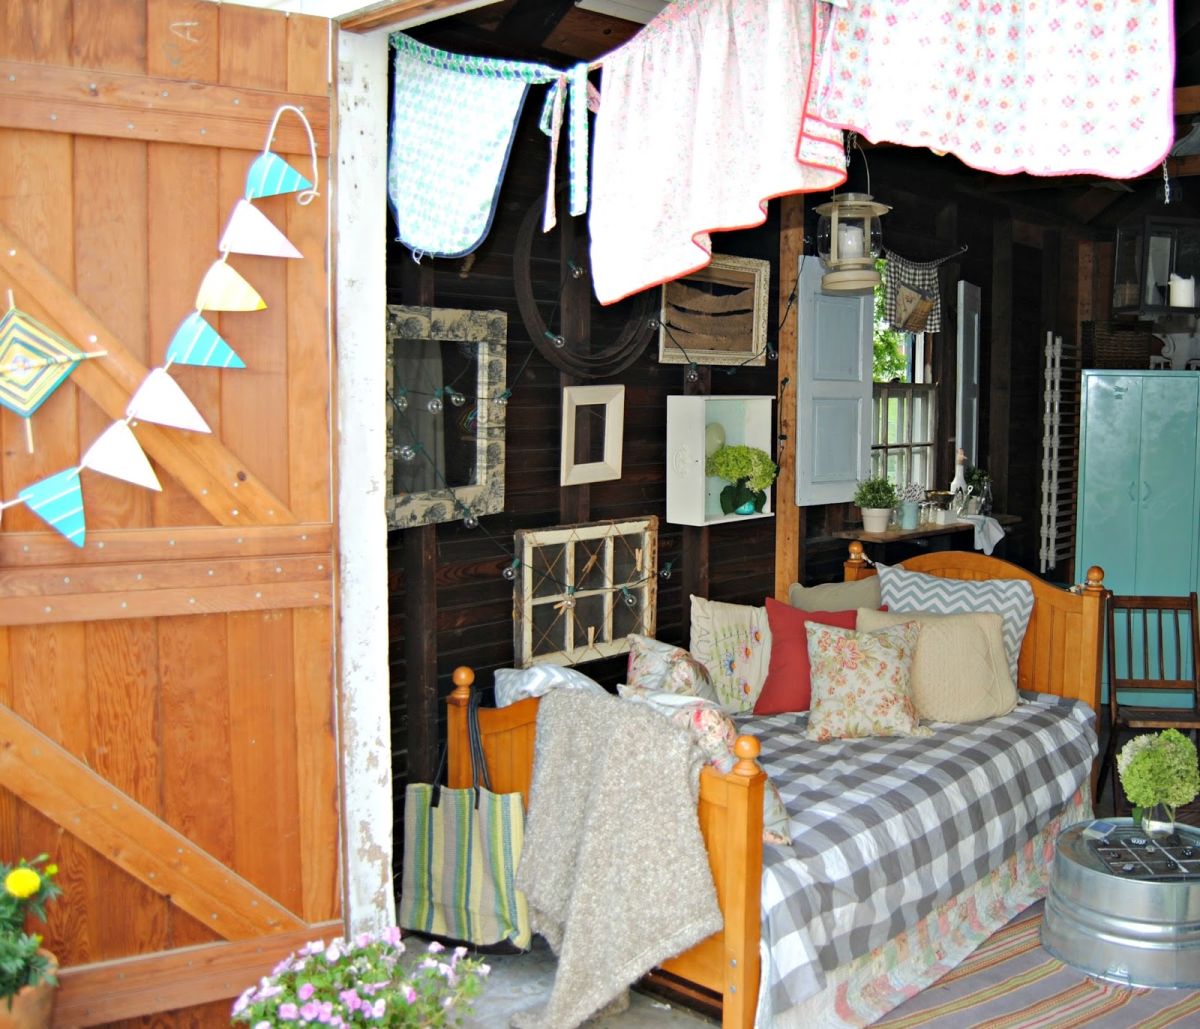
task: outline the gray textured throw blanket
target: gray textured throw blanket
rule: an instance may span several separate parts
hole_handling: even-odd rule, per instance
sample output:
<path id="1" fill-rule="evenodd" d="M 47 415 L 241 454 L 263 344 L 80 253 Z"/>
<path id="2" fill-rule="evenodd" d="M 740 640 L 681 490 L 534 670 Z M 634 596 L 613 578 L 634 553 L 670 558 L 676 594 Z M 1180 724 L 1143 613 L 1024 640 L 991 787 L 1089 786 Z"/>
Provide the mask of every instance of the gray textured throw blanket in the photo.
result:
<path id="1" fill-rule="evenodd" d="M 698 777 L 703 758 L 689 733 L 648 708 L 612 697 L 564 690 L 551 692 L 540 700 L 528 820 L 516 885 L 526 892 L 533 929 L 546 937 L 559 962 L 549 1004 L 513 1015 L 510 1025 L 520 1029 L 571 1029 L 607 1007 L 627 999 L 627 987 L 656 965 L 721 928 L 722 920 L 697 818 Z"/>

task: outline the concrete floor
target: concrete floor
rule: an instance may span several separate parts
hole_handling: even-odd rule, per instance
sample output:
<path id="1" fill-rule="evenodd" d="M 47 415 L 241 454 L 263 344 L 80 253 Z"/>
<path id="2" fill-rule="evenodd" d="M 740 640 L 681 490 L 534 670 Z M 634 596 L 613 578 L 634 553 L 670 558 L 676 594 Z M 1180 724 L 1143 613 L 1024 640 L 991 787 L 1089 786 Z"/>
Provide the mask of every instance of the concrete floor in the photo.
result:
<path id="1" fill-rule="evenodd" d="M 517 1011 L 545 1004 L 552 988 L 556 962 L 553 954 L 540 937 L 535 937 L 533 950 L 523 954 L 485 957 L 492 970 L 482 993 L 474 1005 L 474 1015 L 463 1022 L 464 1029 L 500 1029 L 509 1025 L 509 1017 Z M 687 1009 L 634 990 L 631 994 L 630 1008 L 623 1013 L 587 1023 L 590 1029 L 700 1029 L 720 1023 Z"/>

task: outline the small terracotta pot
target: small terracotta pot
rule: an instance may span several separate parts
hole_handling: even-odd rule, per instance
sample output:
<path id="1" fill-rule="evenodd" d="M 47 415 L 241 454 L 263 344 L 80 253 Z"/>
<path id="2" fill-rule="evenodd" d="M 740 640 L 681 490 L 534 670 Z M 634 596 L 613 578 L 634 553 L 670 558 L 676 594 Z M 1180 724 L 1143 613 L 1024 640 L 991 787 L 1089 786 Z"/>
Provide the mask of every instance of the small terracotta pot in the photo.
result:
<path id="1" fill-rule="evenodd" d="M 35 986 L 24 986 L 12 999 L 9 1007 L 10 998 L 0 998 L 0 1029 L 47 1029 L 51 1024 L 52 1013 L 57 987 L 45 981 Z M 53 954 L 45 950 L 38 951 L 50 959 L 52 971 L 57 971 L 57 962 Z"/>

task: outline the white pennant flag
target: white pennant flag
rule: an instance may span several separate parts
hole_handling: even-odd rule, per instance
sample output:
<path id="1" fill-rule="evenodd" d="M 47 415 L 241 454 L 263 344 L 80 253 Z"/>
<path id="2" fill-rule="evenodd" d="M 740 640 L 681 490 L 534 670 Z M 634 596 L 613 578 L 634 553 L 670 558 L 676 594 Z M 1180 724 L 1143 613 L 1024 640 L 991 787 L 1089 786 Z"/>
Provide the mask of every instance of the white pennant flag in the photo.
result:
<path id="1" fill-rule="evenodd" d="M 81 466 L 152 490 L 161 491 L 161 485 L 135 436 L 123 420 L 112 424 L 91 446 L 83 456 Z"/>
<path id="2" fill-rule="evenodd" d="M 212 432 L 206 422 L 178 384 L 163 368 L 154 368 L 147 376 L 131 400 L 126 413 L 131 418 L 163 425 L 200 432 Z"/>
<path id="3" fill-rule="evenodd" d="M 272 222 L 248 200 L 239 198 L 219 244 L 219 251 L 284 258 L 302 258 L 302 254 Z"/>

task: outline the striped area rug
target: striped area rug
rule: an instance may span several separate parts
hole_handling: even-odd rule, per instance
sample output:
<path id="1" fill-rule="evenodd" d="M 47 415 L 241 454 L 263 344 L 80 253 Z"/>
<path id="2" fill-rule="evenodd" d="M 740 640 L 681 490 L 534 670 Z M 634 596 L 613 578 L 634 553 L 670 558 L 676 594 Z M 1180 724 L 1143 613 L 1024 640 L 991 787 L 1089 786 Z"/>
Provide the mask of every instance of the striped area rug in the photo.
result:
<path id="1" fill-rule="evenodd" d="M 1037 903 L 993 935 L 954 970 L 875 1024 L 889 1028 L 932 1027 L 939 1029 L 1069 1029 L 1086 1026 L 1091 1029 L 1145 1029 L 1200 1024 L 1200 991 L 1132 989 L 1099 982 L 1051 957 L 1040 945 L 1039 933 L 1042 919 L 1042 903 Z"/>

